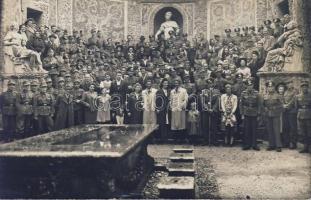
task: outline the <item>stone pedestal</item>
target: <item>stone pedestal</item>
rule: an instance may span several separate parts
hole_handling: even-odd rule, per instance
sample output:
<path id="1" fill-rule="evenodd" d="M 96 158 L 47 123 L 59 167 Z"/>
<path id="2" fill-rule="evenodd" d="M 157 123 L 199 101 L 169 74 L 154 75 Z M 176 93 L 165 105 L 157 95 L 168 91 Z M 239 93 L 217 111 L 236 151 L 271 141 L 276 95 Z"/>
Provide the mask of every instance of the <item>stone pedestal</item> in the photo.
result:
<path id="1" fill-rule="evenodd" d="M 261 94 L 264 94 L 266 92 L 266 88 L 265 84 L 270 80 L 271 80 L 276 84 L 283 82 L 288 84 L 289 87 L 292 86 L 296 89 L 299 90 L 300 88 L 300 83 L 303 81 L 310 81 L 310 73 L 302 72 L 260 72 L 256 75 L 258 75 L 260 79 L 260 86 L 259 90 Z"/>

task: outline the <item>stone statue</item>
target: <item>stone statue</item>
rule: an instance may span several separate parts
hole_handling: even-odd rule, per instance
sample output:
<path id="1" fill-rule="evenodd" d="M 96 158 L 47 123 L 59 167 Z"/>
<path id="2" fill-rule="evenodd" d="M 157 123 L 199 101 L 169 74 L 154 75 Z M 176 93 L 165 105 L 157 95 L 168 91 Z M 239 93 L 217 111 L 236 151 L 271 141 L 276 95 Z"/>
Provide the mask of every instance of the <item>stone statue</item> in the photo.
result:
<path id="1" fill-rule="evenodd" d="M 8 74 L 12 74 L 30 72 L 43 73 L 47 72 L 42 68 L 42 64 L 39 52 L 37 52 L 26 48 L 26 42 L 22 36 L 22 35 L 17 32 L 17 23 L 12 23 L 9 30 L 4 38 L 4 68 L 2 72 Z"/>
<path id="2" fill-rule="evenodd" d="M 280 72 L 287 71 L 285 72 L 296 71 L 303 71 L 302 63 L 303 47 L 303 39 L 301 31 L 298 28 L 298 23 L 292 21 L 287 24 L 287 31 L 282 34 L 278 39 L 277 42 L 281 47 L 276 49 L 270 50 L 267 55 L 264 66 L 258 71 L 264 71 L 273 72 Z"/>
<path id="3" fill-rule="evenodd" d="M 176 21 L 171 20 L 172 14 L 172 13 L 173 12 L 169 11 L 165 13 L 165 22 L 162 23 L 160 27 L 155 36 L 155 38 L 158 38 L 158 35 L 162 33 L 164 34 L 165 41 L 166 39 L 167 41 L 170 37 L 170 32 L 172 31 L 176 34 L 180 33 L 179 32 L 179 27 Z"/>

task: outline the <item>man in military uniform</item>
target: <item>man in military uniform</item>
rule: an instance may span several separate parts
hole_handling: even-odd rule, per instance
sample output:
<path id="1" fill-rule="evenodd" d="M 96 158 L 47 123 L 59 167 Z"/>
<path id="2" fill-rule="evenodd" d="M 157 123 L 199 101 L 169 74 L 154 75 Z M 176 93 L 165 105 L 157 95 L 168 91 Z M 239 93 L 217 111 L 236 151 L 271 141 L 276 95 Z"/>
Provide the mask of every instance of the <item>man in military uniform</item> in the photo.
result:
<path id="1" fill-rule="evenodd" d="M 25 137 L 29 136 L 32 132 L 33 114 L 33 94 L 29 89 L 30 84 L 28 81 L 24 81 L 22 90 L 19 94 L 18 92 L 16 103 L 17 111 L 17 130 L 21 137 Z"/>
<path id="2" fill-rule="evenodd" d="M 223 41 L 223 44 L 228 45 L 230 43 L 234 43 L 234 39 L 231 35 L 231 29 L 225 29 L 226 36 L 225 37 Z"/>
<path id="3" fill-rule="evenodd" d="M 242 120 L 244 120 L 244 139 L 243 150 L 248 150 L 251 148 L 258 151 L 260 150 L 258 146 L 257 145 L 257 119 L 260 113 L 260 97 L 259 92 L 254 89 L 253 79 L 249 79 L 247 83 L 247 89 L 243 91 L 240 98 L 239 107 Z"/>
<path id="4" fill-rule="evenodd" d="M 311 94 L 309 91 L 309 83 L 307 82 L 302 82 L 301 85 L 301 93 L 295 97 L 295 106 L 298 111 L 297 117 L 298 121 L 298 129 L 300 133 L 304 138 L 303 141 L 304 145 L 304 149 L 299 153 L 310 153 L 310 149 L 309 148 L 311 144 Z"/>
<path id="5" fill-rule="evenodd" d="M 9 80 L 8 83 L 8 87 L 7 91 L 2 93 L 0 97 L 0 111 L 2 112 L 3 130 L 5 134 L 5 140 L 9 140 L 14 137 L 12 136 L 15 134 L 16 128 L 16 102 L 17 94 L 15 90 L 15 86 L 16 84 L 14 80 Z"/>
<path id="6" fill-rule="evenodd" d="M 80 80 L 78 79 L 74 79 L 74 86 L 72 91 L 74 104 L 73 106 L 74 110 L 74 124 L 77 125 L 83 124 L 84 122 L 83 104 L 81 102 L 82 97 L 84 92 L 84 90 L 80 88 Z"/>
<path id="7" fill-rule="evenodd" d="M 31 83 L 30 89 L 33 95 L 33 97 L 38 94 L 39 90 L 39 84 L 38 80 L 33 80 Z M 37 120 L 33 118 L 32 126 L 33 126 L 32 130 L 32 134 L 36 135 L 38 132 L 38 122 Z"/>
<path id="8" fill-rule="evenodd" d="M 33 106 L 34 108 L 34 117 L 38 122 L 39 133 L 43 133 L 48 132 L 53 130 L 54 123 L 52 118 L 54 114 L 54 105 L 55 101 L 53 96 L 51 94 L 47 93 L 47 84 L 43 81 L 40 88 L 40 92 L 35 95 L 34 100 Z"/>
<path id="9" fill-rule="evenodd" d="M 265 119 L 266 131 L 267 129 L 269 141 L 269 147 L 266 149 L 269 151 L 277 149 L 277 152 L 281 152 L 281 146 L 282 148 L 280 129 L 281 124 L 280 118 L 281 120 L 281 115 L 283 111 L 282 97 L 278 94 L 276 93 L 273 82 L 269 81 L 268 83 L 267 81 L 267 94 L 264 95 L 262 103 L 263 112 Z"/>
<path id="10" fill-rule="evenodd" d="M 216 88 L 214 88 L 212 80 L 207 80 L 206 89 L 203 89 L 201 94 L 200 97 L 200 102 L 201 120 L 201 124 L 203 136 L 205 141 L 211 144 L 217 145 L 217 142 L 216 135 L 220 121 L 219 103 L 220 91 Z"/>

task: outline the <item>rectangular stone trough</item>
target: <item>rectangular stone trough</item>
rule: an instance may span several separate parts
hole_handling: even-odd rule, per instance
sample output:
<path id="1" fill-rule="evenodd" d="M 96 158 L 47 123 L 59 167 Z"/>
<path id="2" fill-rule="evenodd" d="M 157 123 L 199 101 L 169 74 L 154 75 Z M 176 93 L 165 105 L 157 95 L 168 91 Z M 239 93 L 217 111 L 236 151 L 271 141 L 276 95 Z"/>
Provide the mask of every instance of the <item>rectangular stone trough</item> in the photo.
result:
<path id="1" fill-rule="evenodd" d="M 160 198 L 166 198 L 179 199 L 177 198 L 186 199 L 193 198 L 195 197 L 195 193 L 194 178 L 192 177 L 174 177 L 168 176 L 170 177 L 163 177 L 160 181 L 160 182 L 157 186 L 160 192 Z"/>
<path id="2" fill-rule="evenodd" d="M 136 186 L 141 185 L 144 178 L 153 168 L 154 161 L 147 153 L 147 140 L 157 128 L 157 125 L 82 125 L 37 136 L 5 144 L 0 145 L 0 198 L 35 198 L 39 199 L 46 198 L 111 198 L 127 194 L 137 189 Z"/>

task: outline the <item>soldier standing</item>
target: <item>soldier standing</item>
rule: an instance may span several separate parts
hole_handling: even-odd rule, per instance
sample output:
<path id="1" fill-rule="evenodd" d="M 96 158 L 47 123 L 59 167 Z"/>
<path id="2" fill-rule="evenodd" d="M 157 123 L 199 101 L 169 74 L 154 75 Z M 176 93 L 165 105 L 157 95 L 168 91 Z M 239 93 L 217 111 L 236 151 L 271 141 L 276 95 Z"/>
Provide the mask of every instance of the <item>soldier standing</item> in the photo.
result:
<path id="1" fill-rule="evenodd" d="M 304 137 L 303 141 L 304 145 L 304 149 L 299 152 L 302 153 L 306 153 L 310 152 L 309 148 L 311 144 L 311 94 L 309 91 L 309 83 L 307 82 L 302 82 L 301 85 L 301 93 L 295 97 L 295 106 L 298 111 L 297 117 L 298 121 L 298 131 L 299 129 L 301 135 Z"/>
<path id="2" fill-rule="evenodd" d="M 43 133 L 48 132 L 53 130 L 54 123 L 52 118 L 54 114 L 54 98 L 52 94 L 47 93 L 47 85 L 44 81 L 41 85 L 40 92 L 35 95 L 34 100 L 33 106 L 34 108 L 34 117 L 38 122 L 38 129 L 39 133 Z"/>
<path id="3" fill-rule="evenodd" d="M 267 129 L 269 140 L 269 147 L 266 149 L 269 151 L 277 149 L 277 152 L 282 152 L 281 147 L 282 147 L 280 130 L 281 122 L 281 115 L 283 111 L 282 97 L 278 94 L 276 93 L 273 82 L 269 81 L 267 84 L 267 94 L 264 95 L 263 100 L 262 107 L 263 105 L 263 112 L 265 119 L 266 131 Z"/>
<path id="4" fill-rule="evenodd" d="M 83 124 L 84 122 L 83 104 L 81 102 L 82 97 L 84 92 L 84 90 L 80 88 L 80 81 L 79 79 L 75 79 L 74 82 L 74 86 L 72 91 L 74 104 L 73 106 L 74 110 L 74 124 L 77 125 Z"/>
<path id="5" fill-rule="evenodd" d="M 258 146 L 257 145 L 257 122 L 258 117 L 260 114 L 260 97 L 259 92 L 254 89 L 254 87 L 253 80 L 248 80 L 247 85 L 247 89 L 242 92 L 240 99 L 240 107 L 239 105 L 242 120 L 244 120 L 244 141 L 243 150 L 248 150 L 251 148 L 258 151 L 260 150 Z"/>
<path id="6" fill-rule="evenodd" d="M 13 135 L 15 134 L 16 128 L 16 102 L 17 94 L 15 90 L 15 86 L 16 84 L 14 80 L 9 80 L 8 83 L 8 87 L 7 91 L 2 93 L 0 97 L 0 109 L 2 113 L 3 129 L 5 136 L 5 140 L 9 140 L 12 139 Z"/>
<path id="7" fill-rule="evenodd" d="M 33 94 L 29 89 L 30 84 L 27 80 L 23 82 L 23 87 L 22 92 L 18 93 L 16 102 L 17 110 L 17 131 L 24 137 L 30 136 L 32 130 L 33 114 Z"/>

